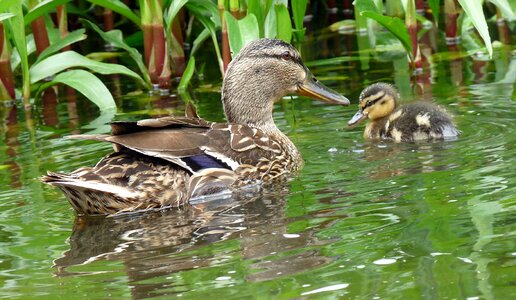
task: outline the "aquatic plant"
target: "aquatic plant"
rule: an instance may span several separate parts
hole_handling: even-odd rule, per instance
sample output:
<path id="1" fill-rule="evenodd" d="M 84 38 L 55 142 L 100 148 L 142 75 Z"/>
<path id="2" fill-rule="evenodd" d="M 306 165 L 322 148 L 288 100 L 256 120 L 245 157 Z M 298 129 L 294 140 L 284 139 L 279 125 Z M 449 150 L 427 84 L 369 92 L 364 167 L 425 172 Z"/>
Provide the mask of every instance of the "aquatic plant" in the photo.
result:
<path id="1" fill-rule="evenodd" d="M 421 15 L 425 10 L 425 3 L 422 1 L 408 0 L 402 1 L 398 0 L 386 1 L 386 10 L 387 16 L 382 13 L 381 7 L 382 1 L 364 0 L 356 0 L 354 3 L 356 12 L 355 16 L 364 16 L 377 22 L 395 36 L 403 46 L 413 67 L 417 68 L 421 67 L 420 59 L 421 59 L 418 47 L 418 31 L 423 30 L 425 26 L 418 26 L 418 23 L 424 23 L 429 21 Z M 448 44 L 454 44 L 460 42 L 460 38 L 461 34 L 472 34 L 468 31 L 460 31 L 464 24 L 472 24 L 482 39 L 489 56 L 492 57 L 493 50 L 487 24 L 487 19 L 483 11 L 483 1 L 473 1 L 457 0 L 463 10 L 461 13 L 455 0 L 444 0 L 445 28 L 446 39 Z M 506 18 L 509 20 L 514 20 L 514 14 L 509 3 L 505 0 L 494 0 L 489 2 L 497 6 L 497 17 L 500 19 Z M 437 28 L 439 24 L 440 5 L 440 1 L 436 0 L 427 1 L 433 20 L 432 24 Z M 357 21 L 357 32 L 364 32 L 365 23 Z M 419 6 L 420 15 L 417 12 L 417 6 Z M 405 22 L 401 21 L 403 16 L 405 16 Z"/>
<path id="2" fill-rule="evenodd" d="M 110 92 L 101 80 L 96 77 L 93 72 L 104 74 L 125 74 L 142 82 L 140 76 L 126 67 L 121 65 L 98 62 L 76 52 L 67 50 L 68 46 L 74 43 L 86 39 L 84 28 L 69 33 L 65 25 L 66 11 L 63 6 L 58 9 L 58 29 L 51 26 L 44 18 L 51 10 L 58 8 L 62 1 L 49 1 L 38 3 L 34 1 L 28 1 L 28 7 L 17 1 L 5 1 L 0 4 L 0 11 L 4 12 L 1 19 L 3 25 L 2 52 L 2 61 L 3 65 L 0 71 L 0 77 L 2 82 L 0 95 L 5 99 L 15 99 L 13 82 L 17 68 L 21 65 L 22 75 L 21 95 L 26 108 L 30 107 L 31 92 L 35 92 L 36 99 L 47 89 L 56 84 L 65 84 L 80 92 L 102 109 L 111 109 L 116 106 Z M 30 24 L 32 28 L 32 34 L 26 34 L 26 28 Z M 9 40 L 13 43 L 12 54 L 9 50 L 10 46 Z M 29 64 L 29 56 L 35 56 Z M 88 69 L 88 72 L 81 69 Z M 27 13 L 23 13 L 25 8 Z"/>

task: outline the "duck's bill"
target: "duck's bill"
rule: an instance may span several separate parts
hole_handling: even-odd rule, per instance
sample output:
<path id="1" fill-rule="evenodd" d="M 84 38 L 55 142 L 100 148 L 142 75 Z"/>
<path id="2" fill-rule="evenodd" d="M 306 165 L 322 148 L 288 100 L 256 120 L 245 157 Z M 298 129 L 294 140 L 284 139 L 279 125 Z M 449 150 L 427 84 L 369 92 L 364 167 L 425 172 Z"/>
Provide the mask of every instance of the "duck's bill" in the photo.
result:
<path id="1" fill-rule="evenodd" d="M 351 103 L 347 98 L 340 94 L 325 86 L 321 83 L 311 78 L 310 78 L 298 86 L 298 90 L 297 91 L 299 95 L 306 96 L 311 98 L 316 99 L 329 103 L 333 104 L 348 105 Z"/>
<path id="2" fill-rule="evenodd" d="M 354 127 L 358 125 L 360 123 L 367 118 L 367 115 L 364 114 L 362 110 L 363 109 L 359 109 L 351 119 L 351 120 L 348 121 L 348 126 L 350 127 Z"/>

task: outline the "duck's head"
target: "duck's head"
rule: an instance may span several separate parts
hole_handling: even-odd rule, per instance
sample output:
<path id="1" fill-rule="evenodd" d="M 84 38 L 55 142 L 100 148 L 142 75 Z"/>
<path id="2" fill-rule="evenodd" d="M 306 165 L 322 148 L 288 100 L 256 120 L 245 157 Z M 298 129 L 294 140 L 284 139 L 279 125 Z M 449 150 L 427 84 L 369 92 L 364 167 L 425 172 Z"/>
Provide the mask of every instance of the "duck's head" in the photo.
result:
<path id="1" fill-rule="evenodd" d="M 357 125 L 367 118 L 374 120 L 380 119 L 391 114 L 397 105 L 398 93 L 395 87 L 386 83 L 376 83 L 369 86 L 362 91 L 359 98 L 359 109 L 353 117 L 348 122 L 348 126 L 353 127 Z"/>
<path id="2" fill-rule="evenodd" d="M 222 100 L 227 118 L 230 123 L 236 123 L 245 124 L 267 130 L 275 129 L 272 113 L 274 102 L 289 94 L 297 94 L 335 104 L 349 105 L 349 100 L 316 80 L 302 61 L 298 52 L 293 46 L 282 41 L 273 39 L 260 39 L 248 43 L 232 61 L 229 65 L 225 75 L 222 91 Z"/>

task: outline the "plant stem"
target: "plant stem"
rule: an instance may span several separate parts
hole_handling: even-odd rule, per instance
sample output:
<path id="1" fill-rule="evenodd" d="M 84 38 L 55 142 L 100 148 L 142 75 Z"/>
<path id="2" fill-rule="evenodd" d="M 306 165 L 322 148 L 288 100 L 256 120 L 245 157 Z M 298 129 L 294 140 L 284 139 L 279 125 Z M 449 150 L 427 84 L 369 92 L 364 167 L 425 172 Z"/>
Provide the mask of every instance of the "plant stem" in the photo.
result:
<path id="1" fill-rule="evenodd" d="M 402 4 L 400 0 L 386 0 L 386 14 L 389 16 L 397 17 L 399 18 L 403 18 L 404 14 L 403 13 L 403 8 Z"/>
<path id="2" fill-rule="evenodd" d="M 426 7 L 425 2 L 424 0 L 417 0 L 415 1 L 415 5 L 416 13 L 417 13 L 421 15 L 425 15 L 425 11 Z"/>
<path id="3" fill-rule="evenodd" d="M 445 0 L 444 7 L 444 11 L 446 16 L 445 21 L 445 26 L 446 40 L 447 44 L 457 44 L 459 40 L 458 34 L 458 30 L 457 21 L 459 14 L 458 10 L 458 6 L 455 0 Z"/>
<path id="4" fill-rule="evenodd" d="M 164 89 L 169 88 L 170 84 L 170 78 L 171 74 L 170 67 L 170 61 L 167 52 L 167 45 L 165 35 L 163 19 L 163 14 L 160 0 L 140 0 L 141 17 L 144 36 L 144 44 L 145 60 L 152 84 L 155 84 Z"/>
<path id="5" fill-rule="evenodd" d="M 501 42 L 505 44 L 510 45 L 511 39 L 511 37 L 507 23 L 503 18 L 500 10 L 497 6 L 496 10 L 497 24 L 497 25 L 500 43 Z"/>
<path id="6" fill-rule="evenodd" d="M 332 24 L 336 22 L 337 20 L 337 16 L 338 10 L 336 0 L 329 0 L 327 1 L 328 11 L 328 24 Z"/>
<path id="7" fill-rule="evenodd" d="M 103 12 L 104 30 L 105 32 L 110 31 L 114 29 L 114 16 L 112 10 L 105 8 Z"/>
<path id="8" fill-rule="evenodd" d="M 239 13 L 240 9 L 239 4 L 239 0 L 229 0 L 229 10 L 232 16 L 236 18 L 234 19 L 239 19 Z"/>
<path id="9" fill-rule="evenodd" d="M 239 3 L 239 19 L 240 19 L 244 18 L 247 14 L 247 4 L 246 0 L 240 0 Z"/>
<path id="10" fill-rule="evenodd" d="M 225 5 L 225 1 L 223 0 L 218 0 L 218 6 L 222 27 L 222 54 L 224 73 L 227 69 L 227 65 L 228 66 L 231 60 L 231 55 L 230 51 L 228 34 L 227 29 L 227 25 L 224 17 Z"/>
<path id="11" fill-rule="evenodd" d="M 49 41 L 45 23 L 44 19 L 45 18 L 41 16 L 34 20 L 31 24 L 32 29 L 36 46 L 36 48 L 38 55 L 46 49 L 49 45 Z"/>
<path id="12" fill-rule="evenodd" d="M 174 63 L 175 76 L 180 78 L 183 74 L 186 66 L 186 61 L 184 49 L 183 27 L 184 21 L 184 16 L 182 9 L 174 19 L 171 27 L 172 39 L 172 56 Z"/>
<path id="13" fill-rule="evenodd" d="M 412 56 L 412 66 L 416 68 L 421 68 L 421 58 L 419 54 L 418 35 L 417 36 L 418 31 L 416 17 L 416 9 L 414 0 L 407 0 L 406 12 L 405 17 L 405 22 L 411 42 L 412 47 L 413 51 Z"/>
<path id="14" fill-rule="evenodd" d="M 10 54 L 8 45 L 4 30 L 3 24 L 0 21 L 0 100 L 5 100 L 14 99 L 15 97 L 14 77 L 12 71 L 10 61 Z"/>
<path id="15" fill-rule="evenodd" d="M 343 5 L 343 11 L 344 19 L 353 19 L 354 13 L 352 2 L 354 1 L 350 0 L 343 0 L 342 7 Z"/>
<path id="16" fill-rule="evenodd" d="M 64 5 L 59 5 L 56 9 L 57 16 L 58 22 L 58 26 L 60 34 L 60 37 L 63 38 L 67 36 L 69 32 L 68 31 L 68 26 L 67 13 L 66 6 Z M 62 51 L 67 51 L 71 49 L 70 44 L 62 49 Z"/>

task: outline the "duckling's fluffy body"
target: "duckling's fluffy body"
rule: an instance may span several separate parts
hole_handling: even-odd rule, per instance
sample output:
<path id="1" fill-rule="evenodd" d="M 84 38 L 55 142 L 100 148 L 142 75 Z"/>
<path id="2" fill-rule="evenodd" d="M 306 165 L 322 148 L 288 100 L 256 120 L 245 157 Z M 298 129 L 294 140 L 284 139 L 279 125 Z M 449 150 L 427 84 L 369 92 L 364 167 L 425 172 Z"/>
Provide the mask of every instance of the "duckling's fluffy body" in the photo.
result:
<path id="1" fill-rule="evenodd" d="M 398 93 L 394 87 L 385 83 L 377 83 L 366 88 L 360 95 L 359 111 L 355 115 L 348 123 L 350 126 L 354 126 L 367 118 L 370 120 L 365 129 L 364 134 L 365 139 L 382 140 L 391 140 L 397 142 L 411 142 L 424 140 L 443 139 L 454 138 L 460 134 L 453 121 L 453 117 L 443 108 L 432 103 L 426 102 L 417 102 L 400 106 L 397 105 Z"/>
<path id="2" fill-rule="evenodd" d="M 419 102 L 397 107 L 389 116 L 371 122 L 367 125 L 364 134 L 364 138 L 375 139 L 386 139 L 393 140 L 397 142 L 408 142 L 420 140 L 424 140 L 448 138 L 457 136 L 459 133 L 454 124 L 451 116 L 441 107 L 430 103 Z"/>

